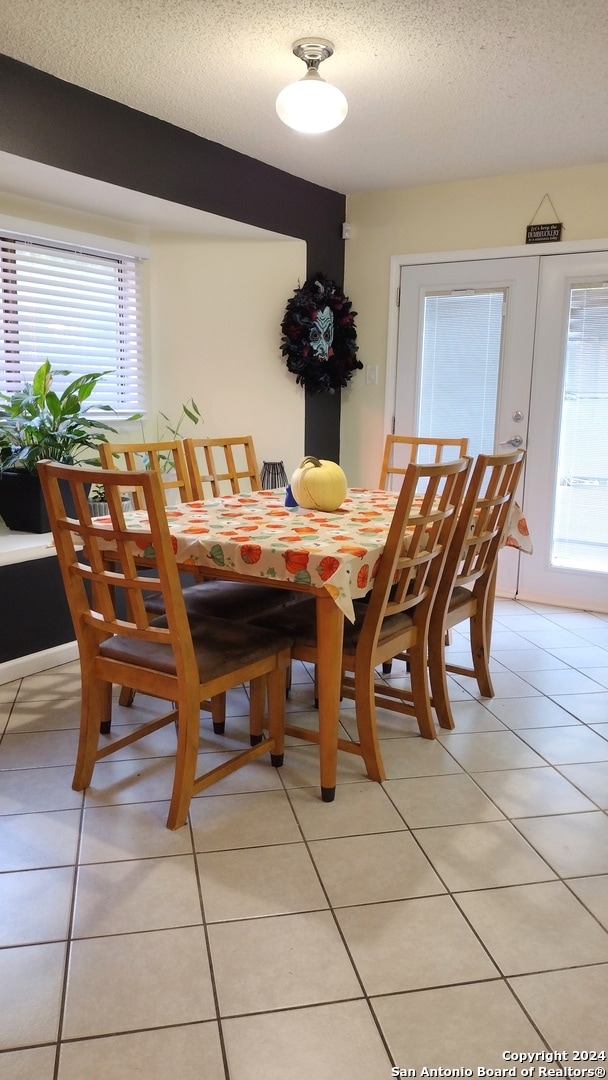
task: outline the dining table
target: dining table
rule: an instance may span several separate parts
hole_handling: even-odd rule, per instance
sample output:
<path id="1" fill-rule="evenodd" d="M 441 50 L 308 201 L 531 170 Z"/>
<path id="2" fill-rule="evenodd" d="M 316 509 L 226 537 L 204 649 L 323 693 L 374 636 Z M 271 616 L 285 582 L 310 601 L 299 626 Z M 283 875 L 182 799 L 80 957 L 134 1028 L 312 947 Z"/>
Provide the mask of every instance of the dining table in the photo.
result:
<path id="1" fill-rule="evenodd" d="M 339 509 L 330 512 L 285 506 L 285 489 L 263 490 L 168 506 L 165 511 L 179 568 L 201 577 L 254 582 L 298 591 L 315 597 L 318 650 L 317 681 L 321 797 L 326 802 L 334 800 L 336 784 L 341 667 L 344 619 L 355 620 L 353 601 L 366 595 L 371 588 L 393 516 L 398 494 L 390 491 L 350 488 Z M 518 504 L 513 504 L 505 542 L 507 546 L 532 551 L 525 518 Z M 145 510 L 125 511 L 125 519 L 130 529 L 148 528 Z M 144 536 L 138 550 L 143 558 L 154 559 L 154 553 Z M 111 524 L 109 517 L 94 519 L 97 527 Z"/>

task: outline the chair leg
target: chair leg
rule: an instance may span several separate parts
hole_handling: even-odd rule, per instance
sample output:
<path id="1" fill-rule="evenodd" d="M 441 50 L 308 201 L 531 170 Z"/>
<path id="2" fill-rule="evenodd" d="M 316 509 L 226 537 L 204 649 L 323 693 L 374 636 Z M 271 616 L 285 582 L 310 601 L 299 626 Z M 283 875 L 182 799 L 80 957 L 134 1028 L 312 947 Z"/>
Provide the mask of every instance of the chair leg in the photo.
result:
<path id="1" fill-rule="evenodd" d="M 264 710 L 266 699 L 266 681 L 265 676 L 251 681 L 249 690 L 250 694 L 250 745 L 255 746 L 262 742 L 264 738 Z M 286 692 L 283 686 L 283 697 Z"/>
<path id="2" fill-rule="evenodd" d="M 427 650 L 418 644 L 409 650 L 410 673 L 412 698 L 414 703 L 415 713 L 421 736 L 427 739 L 436 739 L 435 725 L 431 710 L 431 702 L 429 686 L 429 678 L 427 662 Z"/>
<path id="3" fill-rule="evenodd" d="M 386 776 L 377 733 L 374 682 L 374 670 L 362 665 L 360 672 L 355 671 L 355 707 L 360 749 L 365 765 L 367 774 L 370 779 L 380 782 L 386 779 Z"/>
<path id="4" fill-rule="evenodd" d="M 100 728 L 111 714 L 111 697 L 112 687 L 110 683 L 83 676 L 82 683 L 81 718 L 79 740 L 76 763 L 72 786 L 74 790 L 81 791 L 88 787 L 92 778 L 94 766 L 97 756 Z"/>
<path id="5" fill-rule="evenodd" d="M 482 611 L 473 616 L 470 621 L 471 648 L 473 667 L 481 696 L 488 698 L 494 697 L 494 691 L 489 669 L 490 647 L 490 636 L 488 632 L 488 621 L 486 617 L 486 612 Z"/>
<path id="6" fill-rule="evenodd" d="M 110 684 L 108 684 L 108 689 L 106 692 L 107 697 L 106 700 L 105 710 L 101 717 L 99 727 L 99 733 L 102 735 L 108 735 L 111 733 L 112 715 L 112 688 Z"/>
<path id="7" fill-rule="evenodd" d="M 126 707 L 131 707 L 135 697 L 135 691 L 128 687 L 122 686 L 119 695 L 119 705 Z"/>
<path id="8" fill-rule="evenodd" d="M 445 729 L 454 729 L 455 725 L 449 697 L 446 667 L 445 648 L 445 634 L 441 628 L 434 631 L 431 623 L 428 646 L 428 663 L 432 703 L 440 726 Z"/>
<path id="9" fill-rule="evenodd" d="M 268 698 L 268 720 L 270 737 L 274 740 L 274 749 L 271 753 L 271 762 L 273 766 L 278 767 L 282 766 L 284 761 L 285 721 L 285 688 L 286 672 L 284 667 L 279 664 L 276 669 L 268 674 L 265 687 Z"/>
<path id="10" fill-rule="evenodd" d="M 314 666 L 314 677 L 313 675 L 314 683 L 314 706 L 317 710 L 319 706 L 318 683 L 318 671 L 316 663 Z"/>
<path id="11" fill-rule="evenodd" d="M 211 701 L 211 711 L 213 730 L 215 734 L 225 734 L 226 707 L 226 694 L 217 694 Z"/>
<path id="12" fill-rule="evenodd" d="M 470 620 L 470 631 L 473 668 L 480 692 L 483 697 L 494 697 L 494 692 L 489 667 L 491 648 L 491 640 L 495 599 L 497 564 L 494 564 L 489 579 L 482 588 L 483 578 L 478 583 L 475 591 L 477 600 L 475 613 Z"/>
<path id="13" fill-rule="evenodd" d="M 167 822 L 167 829 L 175 830 L 184 825 L 187 819 L 195 782 L 199 740 L 200 700 L 186 700 L 177 703 L 177 745 L 173 788 Z"/>

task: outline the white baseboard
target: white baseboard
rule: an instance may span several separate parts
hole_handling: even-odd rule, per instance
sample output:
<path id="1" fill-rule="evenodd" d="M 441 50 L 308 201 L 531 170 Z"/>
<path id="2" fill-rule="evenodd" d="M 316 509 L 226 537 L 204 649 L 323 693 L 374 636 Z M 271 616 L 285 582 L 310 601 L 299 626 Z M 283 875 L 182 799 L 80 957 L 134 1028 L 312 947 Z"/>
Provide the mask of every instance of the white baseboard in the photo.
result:
<path id="1" fill-rule="evenodd" d="M 512 590 L 502 590 L 497 587 L 496 592 L 496 597 L 514 599 L 518 601 L 525 606 L 526 602 L 555 608 L 564 611 L 583 611 L 601 614 L 608 614 L 608 605 L 603 595 L 598 595 L 597 599 L 577 602 L 570 600 L 564 600 L 558 593 L 552 594 L 545 591 L 539 592 L 532 590 L 526 590 L 515 595 Z"/>
<path id="2" fill-rule="evenodd" d="M 78 659 L 78 650 L 76 641 L 72 641 L 61 645 L 13 659 L 0 664 L 0 685 Z"/>
<path id="3" fill-rule="evenodd" d="M 501 588 L 497 586 L 495 591 L 495 595 L 497 598 L 512 599 L 516 599 L 516 597 L 513 589 L 509 589 Z"/>

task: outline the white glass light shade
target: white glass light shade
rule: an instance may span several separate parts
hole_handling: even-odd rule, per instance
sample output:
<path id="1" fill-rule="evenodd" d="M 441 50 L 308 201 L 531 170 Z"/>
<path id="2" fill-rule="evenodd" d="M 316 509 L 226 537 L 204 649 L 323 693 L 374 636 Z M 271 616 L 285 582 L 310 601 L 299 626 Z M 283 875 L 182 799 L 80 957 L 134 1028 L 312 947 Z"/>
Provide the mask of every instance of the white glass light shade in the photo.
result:
<path id="1" fill-rule="evenodd" d="M 348 103 L 343 93 L 336 87 L 322 79 L 317 70 L 310 68 L 302 79 L 287 86 L 279 93 L 276 102 L 276 108 L 279 118 L 288 126 L 302 133 L 319 133 L 331 130 L 340 125 L 347 115 Z"/>

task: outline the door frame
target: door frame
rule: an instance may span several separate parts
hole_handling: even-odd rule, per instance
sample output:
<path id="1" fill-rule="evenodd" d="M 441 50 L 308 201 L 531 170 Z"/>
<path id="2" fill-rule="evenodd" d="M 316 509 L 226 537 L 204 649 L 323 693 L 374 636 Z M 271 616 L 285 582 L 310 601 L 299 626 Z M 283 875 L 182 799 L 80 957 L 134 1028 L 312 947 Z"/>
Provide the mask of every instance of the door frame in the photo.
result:
<path id="1" fill-rule="evenodd" d="M 395 412 L 399 311 L 399 292 L 402 267 L 427 264 L 515 258 L 526 256 L 534 257 L 583 253 L 608 250 L 608 238 L 551 243 L 437 252 L 416 253 L 390 256 L 388 330 L 387 341 L 384 422 L 383 440 L 391 431 Z"/>

